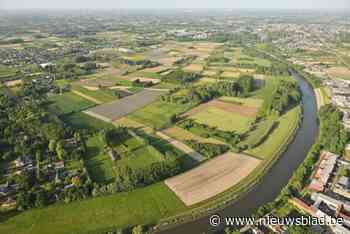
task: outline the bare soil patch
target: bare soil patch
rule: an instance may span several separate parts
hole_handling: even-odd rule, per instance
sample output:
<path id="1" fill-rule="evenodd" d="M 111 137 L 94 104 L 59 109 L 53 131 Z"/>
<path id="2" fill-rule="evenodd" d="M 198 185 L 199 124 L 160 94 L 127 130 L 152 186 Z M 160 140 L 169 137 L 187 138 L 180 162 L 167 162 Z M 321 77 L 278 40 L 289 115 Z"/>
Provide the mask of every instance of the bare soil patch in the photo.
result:
<path id="1" fill-rule="evenodd" d="M 238 183 L 252 172 L 257 167 L 260 162 L 260 160 L 246 155 L 229 152 L 213 159 L 187 172 L 169 179 L 165 180 L 165 184 L 188 206 L 204 201 L 217 195 L 225 191 Z"/>

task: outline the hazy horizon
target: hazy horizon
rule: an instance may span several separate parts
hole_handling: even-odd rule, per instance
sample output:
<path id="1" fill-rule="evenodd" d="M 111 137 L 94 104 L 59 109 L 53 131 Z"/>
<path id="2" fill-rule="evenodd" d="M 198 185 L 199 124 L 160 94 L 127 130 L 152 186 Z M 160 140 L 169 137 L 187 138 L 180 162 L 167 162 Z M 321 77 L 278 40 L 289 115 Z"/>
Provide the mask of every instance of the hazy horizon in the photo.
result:
<path id="1" fill-rule="evenodd" d="M 263 1 L 259 0 L 235 0 L 234 2 L 229 0 L 216 0 L 215 2 L 208 0 L 178 0 L 174 1 L 154 0 L 143 1 L 139 0 L 101 0 L 97 1 L 87 0 L 64 0 L 51 2 L 43 0 L 0 0 L 0 9 L 9 10 L 14 9 L 245 9 L 266 10 L 270 9 L 287 10 L 287 9 L 294 10 L 313 10 L 350 10 L 350 0 L 267 0 Z"/>

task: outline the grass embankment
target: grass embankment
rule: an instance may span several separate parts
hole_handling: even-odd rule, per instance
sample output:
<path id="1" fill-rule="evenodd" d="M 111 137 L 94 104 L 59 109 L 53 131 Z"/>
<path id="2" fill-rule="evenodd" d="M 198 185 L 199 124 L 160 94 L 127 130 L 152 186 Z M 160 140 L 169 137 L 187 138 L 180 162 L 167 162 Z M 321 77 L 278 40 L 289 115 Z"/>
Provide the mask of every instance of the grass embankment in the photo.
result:
<path id="1" fill-rule="evenodd" d="M 75 233 L 84 233 L 108 227 L 115 226 L 123 228 L 139 224 L 157 223 L 161 218 L 167 217 L 186 210 L 185 205 L 163 183 L 159 183 L 147 187 L 130 192 L 95 198 L 68 204 L 58 204 L 42 209 L 36 209 L 25 212 L 13 217 L 9 217 L 0 224 L 0 233 L 23 234 L 27 234 L 48 233 L 52 234 Z"/>

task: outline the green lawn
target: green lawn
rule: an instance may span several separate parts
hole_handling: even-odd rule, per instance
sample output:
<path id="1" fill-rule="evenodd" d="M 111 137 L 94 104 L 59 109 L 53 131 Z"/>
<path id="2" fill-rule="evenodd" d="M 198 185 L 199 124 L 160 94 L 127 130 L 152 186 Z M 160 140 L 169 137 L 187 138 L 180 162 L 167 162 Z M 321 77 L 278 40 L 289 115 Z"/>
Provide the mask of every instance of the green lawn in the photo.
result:
<path id="1" fill-rule="evenodd" d="M 135 190 L 131 192 L 96 198 L 68 204 L 54 205 L 44 209 L 34 209 L 3 220 L 0 226 L 0 233 L 23 234 L 28 234 L 47 233 L 54 234 L 77 233 L 82 233 L 108 227 L 115 225 L 118 227 L 125 227 L 132 225 L 154 223 L 164 217 L 171 216 L 186 209 L 185 205 L 162 182 L 145 188 Z"/>
<path id="2" fill-rule="evenodd" d="M 248 153 L 255 156 L 260 158 L 264 158 L 269 157 L 275 154 L 278 149 L 285 144 L 285 141 L 290 135 L 292 131 L 298 123 L 301 114 L 301 110 L 299 106 L 292 109 L 278 119 L 278 127 L 272 132 L 264 143 L 253 149 L 248 151 Z"/>
<path id="3" fill-rule="evenodd" d="M 50 110 L 57 114 L 67 114 L 84 110 L 94 106 L 95 104 L 77 95 L 70 92 L 67 92 L 67 93 L 50 96 L 49 99 L 52 103 L 49 107 Z"/>
<path id="4" fill-rule="evenodd" d="M 191 117 L 193 119 L 198 122 L 202 124 L 205 124 L 209 126 L 216 127 L 222 130 L 227 131 L 235 131 L 239 133 L 243 133 L 248 130 L 250 122 L 254 119 L 252 118 L 246 117 L 241 115 L 237 113 L 233 113 L 222 110 L 214 107 L 210 107 L 202 111 Z"/>
<path id="5" fill-rule="evenodd" d="M 72 87 L 72 89 L 90 97 L 91 97 L 101 102 L 110 102 L 115 100 L 119 98 L 114 94 L 115 91 L 107 89 L 90 90 L 80 86 L 76 85 Z"/>
<path id="6" fill-rule="evenodd" d="M 169 123 L 170 118 L 172 115 L 182 113 L 186 111 L 189 107 L 188 105 L 181 105 L 175 104 L 165 103 L 161 101 L 157 101 L 135 112 L 131 113 L 128 117 L 136 121 L 155 128 L 161 128 L 168 123 Z"/>
<path id="7" fill-rule="evenodd" d="M 114 128 L 115 127 L 111 124 L 95 118 L 88 115 L 82 112 L 77 112 L 63 117 L 63 121 L 67 123 L 71 126 L 76 129 L 86 129 L 94 131 L 98 131 L 102 129 Z"/>
<path id="8" fill-rule="evenodd" d="M 104 152 L 104 145 L 101 140 L 99 135 L 95 135 L 95 136 L 88 139 L 87 144 L 87 150 L 88 150 L 85 161 L 90 176 L 94 182 L 101 183 L 112 183 L 115 177 L 115 172 L 113 167 L 113 163 L 109 155 Z"/>

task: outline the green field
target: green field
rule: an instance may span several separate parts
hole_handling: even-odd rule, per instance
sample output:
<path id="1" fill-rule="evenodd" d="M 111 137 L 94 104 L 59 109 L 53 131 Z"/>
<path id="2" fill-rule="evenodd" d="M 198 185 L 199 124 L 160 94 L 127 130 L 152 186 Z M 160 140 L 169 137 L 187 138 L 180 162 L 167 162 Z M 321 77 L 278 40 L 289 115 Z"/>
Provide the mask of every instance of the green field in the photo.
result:
<path id="1" fill-rule="evenodd" d="M 253 149 L 248 151 L 248 153 L 255 156 L 260 158 L 264 158 L 269 157 L 275 154 L 278 149 L 285 144 L 285 141 L 291 133 L 292 130 L 296 128 L 295 127 L 300 118 L 301 110 L 299 106 L 292 109 L 278 119 L 278 127 L 272 132 L 264 143 Z"/>
<path id="2" fill-rule="evenodd" d="M 115 128 L 112 124 L 104 122 L 104 121 L 94 118 L 82 112 L 77 112 L 63 117 L 64 122 L 68 123 L 71 126 L 76 129 L 82 129 L 80 130 L 86 129 L 94 131 L 98 131 L 102 129 Z"/>
<path id="3" fill-rule="evenodd" d="M 131 225 L 155 223 L 161 218 L 171 216 L 182 211 L 187 210 L 185 206 L 167 186 L 162 183 L 158 183 L 144 188 L 135 190 L 131 192 L 101 197 L 63 205 L 64 204 L 53 205 L 47 208 L 41 209 L 34 209 L 3 220 L 0 226 L 0 233 L 23 234 L 28 234 L 47 233 L 54 234 L 77 233 L 82 233 L 112 226 L 123 227 L 127 227 Z"/>
<path id="4" fill-rule="evenodd" d="M 179 114 L 184 112 L 190 107 L 187 105 L 180 105 L 176 104 L 164 103 L 160 101 L 157 101 L 135 112 L 131 113 L 128 117 L 136 121 L 155 128 L 160 128 L 164 127 L 164 125 L 168 124 L 170 120 L 170 117 L 175 114 Z"/>
<path id="5" fill-rule="evenodd" d="M 6 66 L 0 65 L 0 80 L 3 79 L 15 77 L 19 74 L 17 74 L 18 70 Z"/>
<path id="6" fill-rule="evenodd" d="M 258 145 L 262 144 L 264 140 L 266 140 L 269 135 L 273 130 L 274 126 L 276 126 L 275 118 L 271 117 L 267 119 L 260 122 L 256 125 L 254 130 L 253 130 L 248 133 L 247 134 L 244 139 L 240 144 L 245 145 L 247 145 L 249 148 L 258 146 Z"/>
<path id="7" fill-rule="evenodd" d="M 114 101 L 115 100 L 119 98 L 114 94 L 115 91 L 107 89 L 90 90 L 80 86 L 76 85 L 72 87 L 72 89 L 90 97 L 91 97 L 103 103 L 108 102 Z"/>
<path id="8" fill-rule="evenodd" d="M 121 157 L 121 159 L 116 162 L 117 166 L 120 167 L 127 166 L 133 168 L 142 168 L 150 165 L 153 163 L 163 160 L 163 155 L 156 150 L 156 149 L 151 146 L 141 142 L 140 140 L 130 136 L 129 138 L 125 140 L 122 144 L 115 147 L 116 150 Z"/>
<path id="9" fill-rule="evenodd" d="M 263 101 L 262 99 L 254 98 L 248 98 L 230 97 L 222 97 L 218 100 L 229 103 L 236 104 L 249 107 L 258 108 L 262 105 Z"/>
<path id="10" fill-rule="evenodd" d="M 113 162 L 109 155 L 104 149 L 104 144 L 101 139 L 98 134 L 88 139 L 87 143 L 88 151 L 85 162 L 90 176 L 94 182 L 101 183 L 110 183 L 114 181 L 116 171 L 114 169 L 125 167 L 127 166 L 134 169 L 138 169 L 146 167 L 152 164 L 163 160 L 163 155 L 150 145 L 145 143 L 142 138 L 132 136 L 128 134 L 122 142 L 118 144 L 113 146 L 113 148 L 117 154 L 119 158 L 117 161 Z"/>
<path id="11" fill-rule="evenodd" d="M 199 123 L 218 128 L 225 131 L 235 131 L 239 133 L 243 133 L 247 131 L 249 127 L 250 123 L 253 119 L 253 118 L 246 117 L 241 115 L 237 113 L 233 113 L 222 110 L 214 107 L 210 107 L 202 111 L 191 117 L 193 119 Z"/>
<path id="12" fill-rule="evenodd" d="M 77 95 L 70 92 L 68 92 L 61 95 L 54 95 L 49 97 L 49 101 L 53 102 L 51 103 L 49 107 L 50 110 L 59 115 L 63 114 L 67 114 L 84 110 L 94 106 L 95 104 Z"/>
<path id="13" fill-rule="evenodd" d="M 101 183 L 110 183 L 114 181 L 115 175 L 114 166 L 112 161 L 110 157 L 104 150 L 104 144 L 101 139 L 99 135 L 95 135 L 95 136 L 88 139 L 87 144 L 87 153 L 85 161 L 86 166 L 88 170 L 90 176 L 94 182 Z"/>

